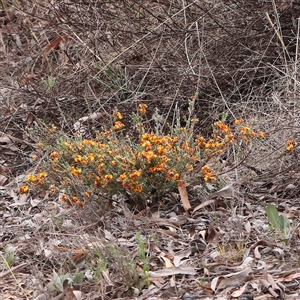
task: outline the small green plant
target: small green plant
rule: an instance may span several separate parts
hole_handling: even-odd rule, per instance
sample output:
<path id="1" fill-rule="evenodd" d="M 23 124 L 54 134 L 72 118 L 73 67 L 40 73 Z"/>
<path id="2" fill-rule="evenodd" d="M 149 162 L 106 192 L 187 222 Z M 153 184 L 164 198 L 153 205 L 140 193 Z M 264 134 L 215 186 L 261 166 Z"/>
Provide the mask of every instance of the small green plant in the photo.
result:
<path id="1" fill-rule="evenodd" d="M 68 274 L 70 273 L 62 274 L 58 274 L 54 269 L 53 274 L 53 275 L 49 289 L 51 293 L 52 292 L 56 291 L 59 292 L 63 292 L 66 288 L 71 286 L 75 284 L 81 284 L 83 281 L 84 274 L 78 270 L 77 269 L 74 275 Z"/>
<path id="2" fill-rule="evenodd" d="M 134 287 L 135 288 L 140 288 L 142 284 L 134 263 L 127 252 L 127 250 L 115 245 L 107 243 L 104 243 L 103 247 L 95 249 L 94 256 L 94 263 L 90 268 L 93 274 L 93 279 L 97 282 L 102 281 L 103 271 L 107 270 L 112 273 L 116 274 L 117 280 L 123 283 L 129 290 Z"/>
<path id="3" fill-rule="evenodd" d="M 97 282 L 101 279 L 103 272 L 107 270 L 107 262 L 105 257 L 98 247 L 97 249 L 96 247 L 94 255 L 95 260 L 95 264 L 92 266 L 91 267 L 93 275 L 93 279 Z"/>
<path id="4" fill-rule="evenodd" d="M 55 86 L 56 82 L 56 78 L 52 76 L 50 76 L 45 80 L 43 81 L 44 83 L 47 87 L 47 93 L 50 93 L 54 86 Z"/>
<path id="5" fill-rule="evenodd" d="M 282 215 L 279 214 L 275 206 L 271 204 L 266 208 L 266 211 L 268 219 L 272 226 L 272 229 L 274 229 L 278 231 L 283 241 L 286 243 L 288 242 L 290 236 L 291 228 L 290 220 Z"/>
<path id="6" fill-rule="evenodd" d="M 218 250 L 220 254 L 221 257 L 226 259 L 227 260 L 231 263 L 235 263 L 243 258 L 243 256 L 246 250 L 246 246 L 245 246 L 244 242 L 237 242 L 232 244 L 228 243 L 222 243 L 218 245 Z"/>
<path id="7" fill-rule="evenodd" d="M 3 258 L 5 263 L 9 270 L 14 264 L 15 260 L 15 248 L 9 245 L 5 248 L 5 252 Z"/>
<path id="8" fill-rule="evenodd" d="M 94 140 L 85 139 L 79 134 L 69 137 L 62 133 L 54 126 L 44 134 L 52 141 L 41 143 L 41 147 L 49 151 L 49 158 L 37 174 L 28 174 L 27 179 L 28 185 L 20 186 L 19 193 L 27 193 L 30 185 L 36 188 L 49 189 L 52 193 L 60 192 L 59 199 L 69 205 L 74 204 L 81 206 L 93 199 L 101 200 L 111 199 L 115 196 L 123 195 L 137 207 L 145 205 L 145 200 L 159 199 L 167 193 L 200 179 L 207 183 L 216 181 L 221 167 L 218 157 L 226 148 L 235 146 L 239 147 L 242 143 L 247 143 L 250 139 L 264 137 L 262 132 L 255 133 L 250 127 L 242 125 L 243 120 L 235 120 L 232 128 L 220 121 L 213 123 L 213 135 L 207 139 L 194 133 L 194 127 L 198 120 L 193 116 L 194 108 L 194 100 L 189 100 L 189 111 L 185 127 L 181 127 L 179 120 L 174 126 L 170 126 L 169 133 L 164 133 L 162 126 L 158 124 L 153 128 L 147 128 L 147 104 L 138 104 L 138 111 L 132 115 L 135 125 L 136 136 L 132 138 L 122 129 L 126 126 L 121 122 L 123 115 L 117 111 L 113 112 L 114 123 L 109 129 L 101 131 Z"/>
<path id="9" fill-rule="evenodd" d="M 51 219 L 53 223 L 57 228 L 61 228 L 65 220 L 64 217 L 60 217 L 52 216 Z"/>
<path id="10" fill-rule="evenodd" d="M 9 245 L 5 248 L 5 252 L 3 256 L 0 252 L 0 257 L 2 261 L 3 262 L 10 273 L 10 274 L 14 280 L 19 289 L 21 290 L 24 297 L 24 299 L 29 299 L 29 295 L 28 291 L 23 288 L 20 284 L 13 271 L 12 266 L 14 265 L 15 259 L 15 249 L 13 246 Z"/>
<path id="11" fill-rule="evenodd" d="M 149 286 L 150 284 L 149 273 L 150 269 L 149 264 L 149 259 L 147 255 L 147 245 L 141 239 L 141 235 L 140 233 L 136 233 L 136 239 L 138 243 L 138 257 L 142 265 L 143 277 L 142 275 L 143 281 L 144 281 L 146 286 Z"/>
<path id="12" fill-rule="evenodd" d="M 101 70 L 94 77 L 94 78 L 101 86 L 104 90 L 109 90 L 109 91 L 117 94 L 120 98 L 124 100 L 129 98 L 129 96 L 133 94 L 130 88 L 129 83 L 126 77 L 126 75 L 123 69 L 119 66 L 118 66 L 111 64 L 107 64 L 104 68 L 100 65 L 96 65 L 96 67 Z M 136 88 L 135 91 L 137 92 Z"/>

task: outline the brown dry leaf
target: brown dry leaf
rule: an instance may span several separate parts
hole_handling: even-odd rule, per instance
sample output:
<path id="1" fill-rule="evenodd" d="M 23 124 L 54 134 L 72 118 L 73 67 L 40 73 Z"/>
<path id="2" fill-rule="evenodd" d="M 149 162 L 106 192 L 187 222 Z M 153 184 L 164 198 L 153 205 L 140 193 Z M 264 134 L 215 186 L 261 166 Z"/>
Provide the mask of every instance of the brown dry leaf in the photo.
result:
<path id="1" fill-rule="evenodd" d="M 233 273 L 220 277 L 215 277 L 212 281 L 211 286 L 212 290 L 216 291 L 219 290 L 224 289 L 228 287 L 237 287 L 249 280 L 249 275 L 252 271 L 252 269 L 251 268 L 247 268 L 241 272 Z"/>
<path id="2" fill-rule="evenodd" d="M 289 275 L 283 279 L 279 281 L 286 281 L 294 279 L 300 278 L 300 272 L 296 272 L 298 273 L 294 273 Z"/>
<path id="3" fill-rule="evenodd" d="M 208 200 L 202 203 L 195 207 L 192 213 L 194 213 L 200 209 L 201 209 L 207 206 L 216 202 L 217 201 L 213 199 L 209 199 L 211 200 Z"/>
<path id="4" fill-rule="evenodd" d="M 8 136 L 2 136 L 4 137 L 0 137 L 0 145 L 3 146 L 9 145 L 14 143 L 12 141 Z"/>
<path id="5" fill-rule="evenodd" d="M 237 270 L 238 269 L 242 270 L 248 268 L 249 266 L 250 268 L 253 263 L 253 260 L 255 260 L 251 257 L 249 256 L 245 258 L 243 262 L 240 266 L 237 266 Z"/>
<path id="6" fill-rule="evenodd" d="M 110 280 L 109 272 L 108 270 L 104 270 L 103 272 L 102 270 L 102 275 L 103 277 L 106 281 L 108 285 L 112 286 L 114 285 L 111 279 Z"/>
<path id="7" fill-rule="evenodd" d="M 243 294 L 248 284 L 248 282 L 246 283 L 241 287 L 237 290 L 236 290 L 230 295 L 233 297 L 237 298 Z"/>
<path id="8" fill-rule="evenodd" d="M 224 280 L 224 277 L 217 277 L 213 278 L 213 279 L 211 283 L 211 286 L 210 287 L 213 292 L 216 292 L 219 286 L 221 281 Z"/>
<path id="9" fill-rule="evenodd" d="M 178 233 L 170 230 L 162 229 L 158 229 L 157 231 L 162 233 L 162 234 L 171 236 L 175 238 L 179 238 L 180 237 Z"/>
<path id="10" fill-rule="evenodd" d="M 0 186 L 5 186 L 8 182 L 8 178 L 5 176 L 0 174 Z"/>
<path id="11" fill-rule="evenodd" d="M 35 81 L 38 76 L 38 75 L 34 73 L 31 73 L 29 74 L 26 73 L 20 77 L 18 81 L 19 85 L 21 88 L 27 85 L 30 85 L 37 86 L 36 82 Z"/>
<path id="12" fill-rule="evenodd" d="M 189 247 L 188 249 L 180 250 L 182 251 L 175 253 L 177 254 L 174 254 L 173 262 L 175 267 L 179 267 L 180 263 L 182 259 L 190 256 L 191 254 L 191 250 Z"/>
<path id="13" fill-rule="evenodd" d="M 16 153 L 19 149 L 15 146 L 14 145 L 13 141 L 6 135 L 1 137 L 0 138 L 0 148 L 2 148 L 1 152 L 2 154 L 11 155 L 17 155 L 17 153 Z"/>
<path id="14" fill-rule="evenodd" d="M 15 201 L 15 203 L 10 204 L 11 207 L 20 206 L 27 204 L 27 200 L 29 196 L 28 194 L 21 194 L 20 196 L 19 194 L 18 200 Z"/>
<path id="15" fill-rule="evenodd" d="M 149 274 L 152 277 L 162 277 L 175 275 L 179 274 L 192 275 L 196 275 L 197 273 L 194 269 L 193 267 L 185 267 L 179 266 L 181 267 L 175 267 L 167 268 L 156 271 L 150 271 Z"/>
<path id="16" fill-rule="evenodd" d="M 81 292 L 79 291 L 74 291 L 73 287 L 69 287 L 65 292 L 65 295 L 63 299 L 66 300 L 80 300 L 82 299 L 81 294 Z"/>
<path id="17" fill-rule="evenodd" d="M 83 292 L 79 291 L 75 290 L 77 291 L 73 291 L 73 293 L 75 297 L 76 300 L 81 300 L 82 298 L 82 293 Z"/>
<path id="18" fill-rule="evenodd" d="M 174 266 L 169 258 L 165 257 L 166 256 L 161 256 L 161 257 L 165 262 L 166 269 L 167 268 L 169 268 L 174 267 Z"/>
<path id="19" fill-rule="evenodd" d="M 0 273 L 0 279 L 10 276 L 14 275 L 19 270 L 26 267 L 32 263 L 30 262 L 26 262 L 11 268 L 7 271 Z"/>
<path id="20" fill-rule="evenodd" d="M 192 252 L 193 253 L 201 251 L 205 251 L 207 246 L 204 240 L 200 239 L 195 239 L 191 241 L 190 242 L 190 248 Z"/>
<path id="21" fill-rule="evenodd" d="M 188 211 L 188 210 L 192 208 L 191 207 L 188 197 L 188 195 L 186 187 L 182 187 L 178 186 L 178 188 L 181 199 L 182 204 L 185 210 Z"/>
<path id="22" fill-rule="evenodd" d="M 278 284 L 276 283 L 271 275 L 266 272 L 264 272 L 263 276 L 260 280 L 260 281 L 263 285 L 273 297 L 281 299 L 284 299 L 284 286 L 280 283 L 278 281 Z"/>
<path id="23" fill-rule="evenodd" d="M 214 291 L 210 288 L 212 287 L 205 285 L 201 285 L 199 282 L 199 286 L 203 289 L 203 294 L 208 295 L 213 295 L 214 293 Z M 211 299 L 210 297 L 209 299 Z"/>
<path id="24" fill-rule="evenodd" d="M 229 198 L 233 196 L 234 190 L 233 186 L 234 185 L 230 184 L 226 186 L 220 190 L 216 192 L 211 195 L 210 194 L 210 199 L 218 197 Z"/>
<path id="25" fill-rule="evenodd" d="M 207 230 L 207 236 L 206 241 L 210 243 L 214 241 L 214 240 L 218 240 L 218 239 L 220 235 L 220 233 L 216 230 L 212 224 L 211 223 Z"/>
<path id="26" fill-rule="evenodd" d="M 44 55 L 45 55 L 54 48 L 61 42 L 63 38 L 62 37 L 58 37 L 56 38 L 46 47 L 44 51 Z"/>
<path id="27" fill-rule="evenodd" d="M 180 227 L 187 222 L 187 218 L 184 216 L 180 216 L 172 217 L 169 219 L 165 219 L 155 216 L 157 215 L 152 215 L 149 219 L 150 222 L 152 222 L 156 223 L 161 226 L 171 227 L 175 228 L 179 228 Z"/>

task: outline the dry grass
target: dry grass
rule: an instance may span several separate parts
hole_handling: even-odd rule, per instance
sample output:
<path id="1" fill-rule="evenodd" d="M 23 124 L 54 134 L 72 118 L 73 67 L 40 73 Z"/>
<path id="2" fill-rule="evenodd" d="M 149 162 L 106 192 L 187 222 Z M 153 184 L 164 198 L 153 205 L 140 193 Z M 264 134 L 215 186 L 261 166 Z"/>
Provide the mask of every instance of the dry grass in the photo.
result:
<path id="1" fill-rule="evenodd" d="M 225 177 L 228 182 L 245 181 L 254 178 L 267 184 L 281 185 L 287 182 L 295 184 L 294 197 L 298 196 L 299 189 L 297 175 L 299 170 L 298 149 L 288 156 L 282 156 L 286 139 L 291 138 L 299 141 L 300 86 L 299 77 L 299 20 L 300 6 L 298 1 L 228 1 L 178 1 L 174 0 L 148 1 L 121 0 L 117 1 L 72 1 L 64 0 L 44 1 L 40 0 L 24 1 L 0 1 L 0 113 L 0 138 L 10 137 L 15 148 L 1 139 L 3 152 L 0 157 L 1 172 L 11 180 L 35 166 L 30 158 L 39 137 L 31 134 L 44 125 L 55 124 L 70 135 L 75 131 L 74 124 L 81 118 L 97 113 L 97 118 L 91 118 L 84 124 L 88 136 L 93 136 L 94 132 L 111 121 L 111 112 L 116 108 L 126 116 L 142 102 L 151 104 L 148 116 L 150 124 L 156 107 L 164 124 L 173 121 L 175 107 L 179 108 L 182 116 L 188 113 L 187 99 L 199 91 L 196 109 L 200 121 L 198 131 L 207 134 L 212 130 L 208 125 L 227 114 L 227 119 L 243 118 L 253 127 L 267 132 L 267 138 L 258 145 L 239 167 Z M 226 158 L 230 163 L 230 169 L 244 158 L 238 153 L 232 153 Z M 79 218 L 75 224 L 85 233 L 87 223 Z M 103 213 L 92 209 L 94 221 L 103 217 Z M 43 268 L 46 273 L 55 266 L 51 265 Z M 86 243 L 78 240 L 79 245 Z"/>

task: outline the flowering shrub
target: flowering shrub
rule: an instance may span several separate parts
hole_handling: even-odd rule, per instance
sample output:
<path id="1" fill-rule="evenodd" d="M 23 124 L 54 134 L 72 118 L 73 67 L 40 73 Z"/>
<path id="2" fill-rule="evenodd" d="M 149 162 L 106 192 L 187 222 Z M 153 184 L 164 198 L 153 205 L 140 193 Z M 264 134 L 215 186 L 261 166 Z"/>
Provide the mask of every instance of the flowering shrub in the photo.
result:
<path id="1" fill-rule="evenodd" d="M 183 187 L 194 180 L 201 179 L 206 182 L 213 182 L 217 180 L 217 172 L 212 169 L 212 163 L 224 150 L 237 141 L 245 143 L 254 138 L 264 137 L 264 132 L 255 133 L 251 128 L 242 125 L 244 120 L 235 120 L 232 128 L 220 121 L 213 123 L 213 134 L 207 139 L 194 133 L 194 127 L 198 120 L 193 117 L 194 101 L 191 99 L 189 113 L 185 127 L 180 127 L 179 123 L 170 128 L 170 134 L 164 134 L 158 123 L 154 129 L 146 130 L 145 125 L 147 104 L 139 104 L 137 113 L 132 115 L 135 122 L 137 138 L 135 143 L 132 137 L 127 135 L 122 122 L 123 115 L 118 111 L 113 114 L 114 122 L 110 129 L 100 132 L 95 139 L 84 139 L 80 135 L 76 135 L 72 138 L 62 135 L 55 145 L 44 147 L 51 152 L 47 161 L 41 172 L 27 175 L 27 185 L 20 187 L 19 192 L 28 192 L 28 186 L 48 189 L 52 192 L 60 191 L 60 200 L 81 206 L 91 199 L 111 198 L 115 195 L 121 195 L 136 201 L 142 201 L 156 195 L 162 195 L 178 187 Z M 46 131 L 51 135 L 57 135 L 56 127 Z M 196 165 L 199 172 L 194 170 Z"/>

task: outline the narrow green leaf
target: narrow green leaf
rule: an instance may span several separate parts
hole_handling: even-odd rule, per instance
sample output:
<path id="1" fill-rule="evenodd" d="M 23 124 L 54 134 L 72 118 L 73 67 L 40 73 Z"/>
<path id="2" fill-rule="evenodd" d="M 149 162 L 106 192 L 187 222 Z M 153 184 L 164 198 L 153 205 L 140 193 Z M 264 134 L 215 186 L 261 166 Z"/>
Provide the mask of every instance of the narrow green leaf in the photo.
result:
<path id="1" fill-rule="evenodd" d="M 77 284 L 81 284 L 83 281 L 84 273 L 79 271 L 78 269 L 77 269 L 73 277 L 73 282 Z"/>
<path id="2" fill-rule="evenodd" d="M 279 230 L 281 230 L 281 224 L 278 212 L 275 206 L 270 204 L 266 209 L 267 216 L 269 221 L 273 226 L 275 228 Z"/>

